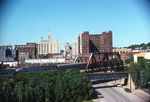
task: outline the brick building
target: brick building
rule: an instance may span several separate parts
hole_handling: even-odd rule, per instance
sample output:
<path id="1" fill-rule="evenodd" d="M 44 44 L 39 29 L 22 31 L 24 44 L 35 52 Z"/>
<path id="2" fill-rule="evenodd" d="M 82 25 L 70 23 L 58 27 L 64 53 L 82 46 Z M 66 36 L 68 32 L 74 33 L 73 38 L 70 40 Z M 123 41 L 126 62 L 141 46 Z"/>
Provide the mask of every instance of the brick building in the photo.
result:
<path id="1" fill-rule="evenodd" d="M 101 53 L 106 52 L 112 52 L 112 31 L 108 31 L 110 32 L 102 32 L 102 34 L 89 34 L 89 32 L 84 32 L 81 34 L 79 34 L 78 39 L 78 45 L 77 43 L 78 47 L 78 54 L 86 54 L 96 52 L 103 52 Z M 82 57 L 82 61 L 84 62 L 88 62 L 88 58 L 84 57 Z M 98 60 L 97 61 L 99 60 L 99 56 L 96 56 L 94 57 Z"/>
<path id="2" fill-rule="evenodd" d="M 79 35 L 78 38 L 78 47 L 79 53 L 83 54 L 87 53 L 98 52 L 112 52 L 112 31 L 108 31 L 110 32 L 104 32 L 101 34 L 93 34 L 89 35 L 89 32 L 85 32 Z"/>
<path id="3" fill-rule="evenodd" d="M 26 43 L 26 45 L 15 45 L 15 48 L 18 52 L 19 59 L 20 61 L 24 61 L 24 60 L 29 58 L 32 59 L 36 58 L 37 56 L 37 44 L 35 43 Z"/>
<path id="4" fill-rule="evenodd" d="M 130 59 L 133 55 L 132 49 L 130 48 L 113 48 L 113 52 L 117 52 L 121 55 L 121 59 L 124 61 L 126 59 Z"/>

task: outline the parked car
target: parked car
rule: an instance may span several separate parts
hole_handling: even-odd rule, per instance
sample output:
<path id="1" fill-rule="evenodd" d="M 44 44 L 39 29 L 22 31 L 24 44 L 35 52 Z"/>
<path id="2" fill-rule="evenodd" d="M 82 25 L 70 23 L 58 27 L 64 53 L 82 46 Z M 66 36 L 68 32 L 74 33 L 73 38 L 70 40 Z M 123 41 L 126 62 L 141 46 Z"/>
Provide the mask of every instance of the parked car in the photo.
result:
<path id="1" fill-rule="evenodd" d="M 100 98 L 104 98 L 104 96 L 96 90 L 97 97 Z"/>
<path id="2" fill-rule="evenodd" d="M 131 93 L 131 90 L 129 88 L 125 88 L 124 90 L 129 93 Z"/>

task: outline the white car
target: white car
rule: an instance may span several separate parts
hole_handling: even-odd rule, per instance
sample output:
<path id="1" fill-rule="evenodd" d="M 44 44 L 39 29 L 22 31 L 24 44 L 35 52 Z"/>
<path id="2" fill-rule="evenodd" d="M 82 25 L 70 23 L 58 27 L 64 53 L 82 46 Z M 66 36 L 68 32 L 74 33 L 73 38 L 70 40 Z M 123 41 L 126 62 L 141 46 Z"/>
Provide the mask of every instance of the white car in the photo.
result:
<path id="1" fill-rule="evenodd" d="M 118 84 L 117 87 L 122 87 L 122 85 L 120 84 Z"/>

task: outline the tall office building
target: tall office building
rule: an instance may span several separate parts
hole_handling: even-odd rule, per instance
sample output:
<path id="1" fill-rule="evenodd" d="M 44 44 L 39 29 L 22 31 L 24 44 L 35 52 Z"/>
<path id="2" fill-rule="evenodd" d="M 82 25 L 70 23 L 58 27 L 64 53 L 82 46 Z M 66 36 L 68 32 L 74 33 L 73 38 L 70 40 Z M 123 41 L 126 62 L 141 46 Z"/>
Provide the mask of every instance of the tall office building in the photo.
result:
<path id="1" fill-rule="evenodd" d="M 71 44 L 72 52 L 71 50 L 72 58 L 76 58 L 78 54 L 78 40 L 76 40 Z"/>
<path id="2" fill-rule="evenodd" d="M 60 45 L 58 41 L 56 40 L 51 39 L 50 35 L 51 37 L 50 30 L 48 30 L 48 39 L 47 40 L 43 40 L 42 36 L 39 44 L 38 42 L 38 55 L 42 55 L 53 54 L 60 53 Z"/>

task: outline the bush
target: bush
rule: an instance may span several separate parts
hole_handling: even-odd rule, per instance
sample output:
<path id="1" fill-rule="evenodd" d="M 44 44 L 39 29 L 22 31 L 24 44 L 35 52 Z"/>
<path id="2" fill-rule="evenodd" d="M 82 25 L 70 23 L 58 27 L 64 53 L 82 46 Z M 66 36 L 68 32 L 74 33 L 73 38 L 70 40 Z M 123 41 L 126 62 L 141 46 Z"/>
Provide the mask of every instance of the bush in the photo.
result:
<path id="1" fill-rule="evenodd" d="M 142 87 L 145 88 L 150 88 L 150 84 L 147 83 L 150 82 L 150 68 L 145 69 L 143 70 L 142 81 Z"/>
<path id="2" fill-rule="evenodd" d="M 130 73 L 133 80 L 136 85 L 139 86 L 141 82 L 140 80 L 140 76 L 141 66 L 140 68 L 139 64 L 131 63 L 130 67 L 129 71 L 130 69 Z"/>
<path id="3" fill-rule="evenodd" d="M 134 82 L 138 87 L 145 88 L 150 88 L 150 84 L 147 83 L 150 82 L 150 60 L 143 59 L 138 63 L 130 63 L 129 71 Z"/>
<path id="4" fill-rule="evenodd" d="M 85 76 L 84 73 L 80 73 L 79 71 L 73 70 L 68 70 L 64 71 L 51 71 L 37 72 L 19 73 L 11 79 L 6 78 L 4 79 L 0 79 L 1 83 L 0 84 L 0 102 L 44 102 L 80 102 L 84 100 L 91 99 L 91 98 L 93 94 L 93 90 L 90 82 L 88 78 L 88 77 Z"/>
<path id="5" fill-rule="evenodd" d="M 124 63 L 125 61 L 125 64 L 131 64 L 129 63 L 133 62 L 133 57 L 132 57 L 128 59 L 125 59 Z"/>

